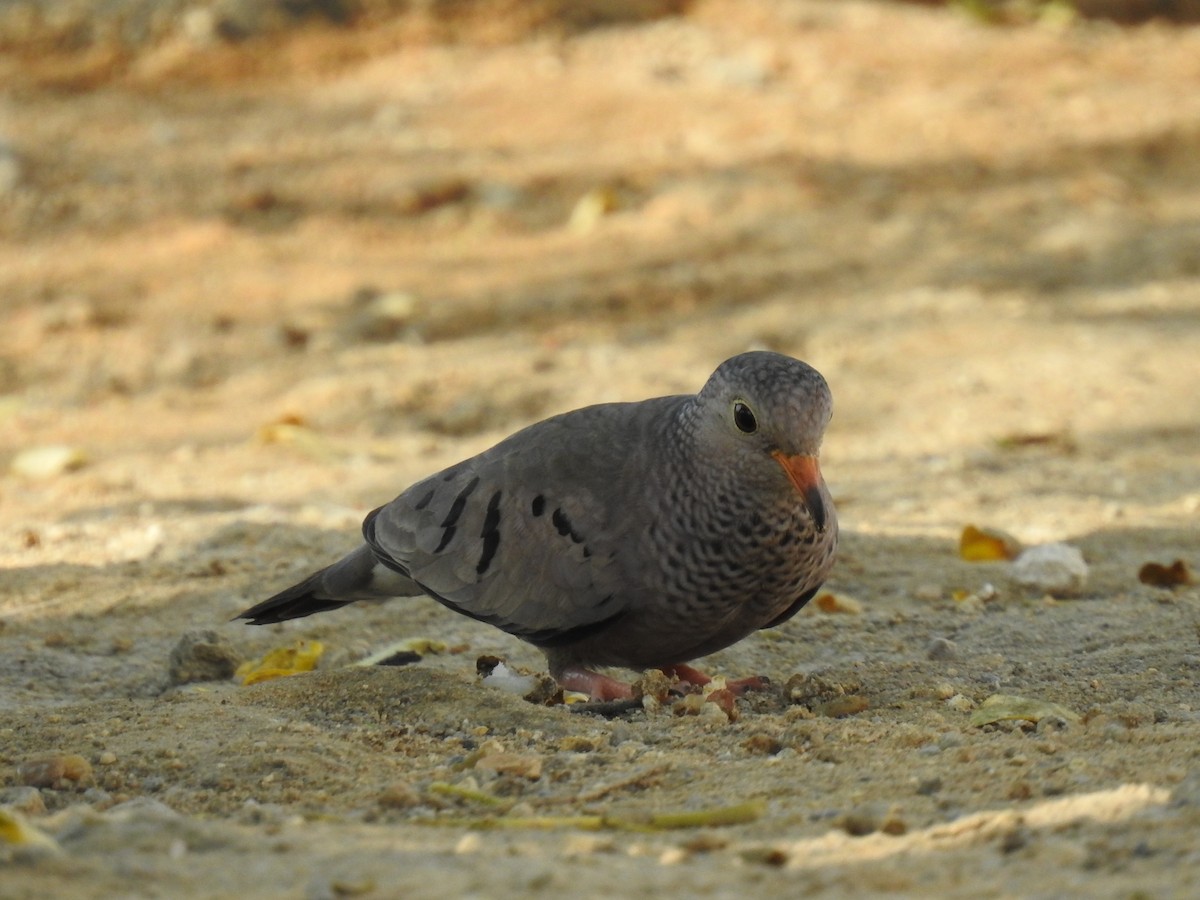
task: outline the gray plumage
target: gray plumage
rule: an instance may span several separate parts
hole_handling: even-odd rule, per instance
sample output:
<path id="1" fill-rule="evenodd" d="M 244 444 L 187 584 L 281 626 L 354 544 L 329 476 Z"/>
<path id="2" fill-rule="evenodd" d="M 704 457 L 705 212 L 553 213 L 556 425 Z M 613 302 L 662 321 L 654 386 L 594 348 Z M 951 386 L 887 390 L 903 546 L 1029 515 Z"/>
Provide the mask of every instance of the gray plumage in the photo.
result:
<path id="1" fill-rule="evenodd" d="M 754 631 L 786 621 L 812 597 L 832 567 L 837 541 L 836 513 L 816 461 L 832 408 L 829 387 L 815 368 L 769 351 L 734 356 L 718 368 L 698 394 L 586 407 L 533 424 L 482 453 L 420 481 L 365 518 L 364 545 L 340 561 L 239 615 L 256 625 L 300 617 L 368 598 L 430 595 L 451 609 L 491 624 L 544 649 L 553 676 L 574 686 L 591 665 L 666 669 L 727 647 Z"/>

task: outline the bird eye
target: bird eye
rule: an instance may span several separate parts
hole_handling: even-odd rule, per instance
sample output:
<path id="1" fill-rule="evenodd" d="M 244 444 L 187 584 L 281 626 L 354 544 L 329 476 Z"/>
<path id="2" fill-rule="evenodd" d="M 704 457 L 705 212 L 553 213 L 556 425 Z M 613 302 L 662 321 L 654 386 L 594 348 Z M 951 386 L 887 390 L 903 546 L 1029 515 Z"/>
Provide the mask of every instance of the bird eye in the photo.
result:
<path id="1" fill-rule="evenodd" d="M 734 403 L 733 410 L 734 422 L 737 428 L 742 432 L 748 434 L 754 433 L 758 429 L 758 424 L 755 416 L 751 409 L 743 402 L 738 401 Z"/>

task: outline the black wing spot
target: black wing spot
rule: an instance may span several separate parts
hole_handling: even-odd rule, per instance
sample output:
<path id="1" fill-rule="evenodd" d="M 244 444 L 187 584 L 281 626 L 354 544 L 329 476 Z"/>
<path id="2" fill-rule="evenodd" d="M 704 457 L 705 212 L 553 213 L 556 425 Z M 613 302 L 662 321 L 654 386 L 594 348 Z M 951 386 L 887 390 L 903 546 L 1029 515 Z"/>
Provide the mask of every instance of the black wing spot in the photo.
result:
<path id="1" fill-rule="evenodd" d="M 539 494 L 533 498 L 531 509 L 532 515 L 535 517 L 539 517 L 544 514 L 545 506 L 545 500 L 544 496 Z"/>
<path id="2" fill-rule="evenodd" d="M 434 552 L 435 554 L 443 551 L 450 542 L 456 531 L 456 527 L 452 526 L 444 529 L 442 537 Z"/>
<path id="3" fill-rule="evenodd" d="M 575 543 L 583 543 L 583 537 L 574 530 L 568 517 L 561 508 L 557 508 L 552 515 L 552 522 L 558 532 L 562 536 L 568 536 Z"/>
<path id="4" fill-rule="evenodd" d="M 557 508 L 552 515 L 552 522 L 560 535 L 565 536 L 569 535 L 571 530 L 570 521 L 560 508 Z"/>
<path id="5" fill-rule="evenodd" d="M 441 527 L 446 528 L 452 528 L 460 517 L 470 495 L 478 485 L 480 479 L 476 476 L 466 485 L 453 502 L 445 518 L 441 523 Z"/>
<path id="6" fill-rule="evenodd" d="M 414 510 L 421 511 L 428 507 L 436 493 L 436 489 L 430 489 L 430 491 L 419 501 L 415 505 Z"/>
<path id="7" fill-rule="evenodd" d="M 488 568 L 497 550 L 500 540 L 499 524 L 500 520 L 499 504 L 501 499 L 501 492 L 497 491 L 491 498 L 488 505 L 481 533 L 483 541 L 483 550 L 477 568 L 477 574 L 482 575 Z"/>

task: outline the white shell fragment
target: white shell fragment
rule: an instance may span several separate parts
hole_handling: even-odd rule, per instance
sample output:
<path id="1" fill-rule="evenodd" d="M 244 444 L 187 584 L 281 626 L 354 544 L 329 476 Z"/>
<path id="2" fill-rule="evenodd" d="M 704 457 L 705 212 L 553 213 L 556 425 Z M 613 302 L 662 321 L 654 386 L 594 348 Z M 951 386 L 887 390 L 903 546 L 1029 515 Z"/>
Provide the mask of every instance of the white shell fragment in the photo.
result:
<path id="1" fill-rule="evenodd" d="M 34 480 L 48 479 L 83 467 L 87 462 L 87 457 L 82 449 L 64 445 L 49 445 L 28 448 L 18 453 L 11 461 L 9 467 L 12 473 L 22 477 Z"/>
<path id="2" fill-rule="evenodd" d="M 1075 547 L 1061 543 L 1053 543 L 1028 548 L 1013 562 L 1011 572 L 1013 580 L 1022 587 L 1057 597 L 1078 596 L 1086 585 L 1089 570 L 1081 552 Z"/>
<path id="3" fill-rule="evenodd" d="M 522 696 L 531 692 L 537 685 L 537 679 L 531 675 L 521 675 L 510 670 L 504 662 L 499 662 L 483 680 L 484 685 Z"/>

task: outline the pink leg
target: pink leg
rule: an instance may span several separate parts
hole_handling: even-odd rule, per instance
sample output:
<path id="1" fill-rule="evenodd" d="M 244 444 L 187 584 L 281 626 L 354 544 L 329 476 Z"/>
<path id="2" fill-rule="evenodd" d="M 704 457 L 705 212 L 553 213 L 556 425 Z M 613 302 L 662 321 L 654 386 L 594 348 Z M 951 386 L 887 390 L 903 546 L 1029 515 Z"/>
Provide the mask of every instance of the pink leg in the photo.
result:
<path id="1" fill-rule="evenodd" d="M 666 667 L 661 670 L 666 676 L 678 678 L 682 682 L 698 686 L 705 686 L 711 682 L 712 678 L 706 674 L 686 664 L 677 664 Z M 726 689 L 736 696 L 739 696 L 747 691 L 765 690 L 769 682 L 761 676 L 753 676 L 745 678 L 726 682 Z"/>
<path id="2" fill-rule="evenodd" d="M 751 691 L 762 691 L 767 689 L 770 683 L 768 679 L 762 676 L 752 676 L 727 682 L 727 690 L 729 690 L 736 696 L 740 696 L 746 692 Z"/>
<path id="3" fill-rule="evenodd" d="M 697 686 L 703 686 L 708 684 L 713 680 L 710 676 L 686 664 L 675 664 L 661 669 L 664 675 L 676 678 L 685 683 Z"/>
<path id="4" fill-rule="evenodd" d="M 559 673 L 556 680 L 563 689 L 588 694 L 593 700 L 606 701 L 632 698 L 633 690 L 631 685 L 582 667 L 570 666 Z"/>

